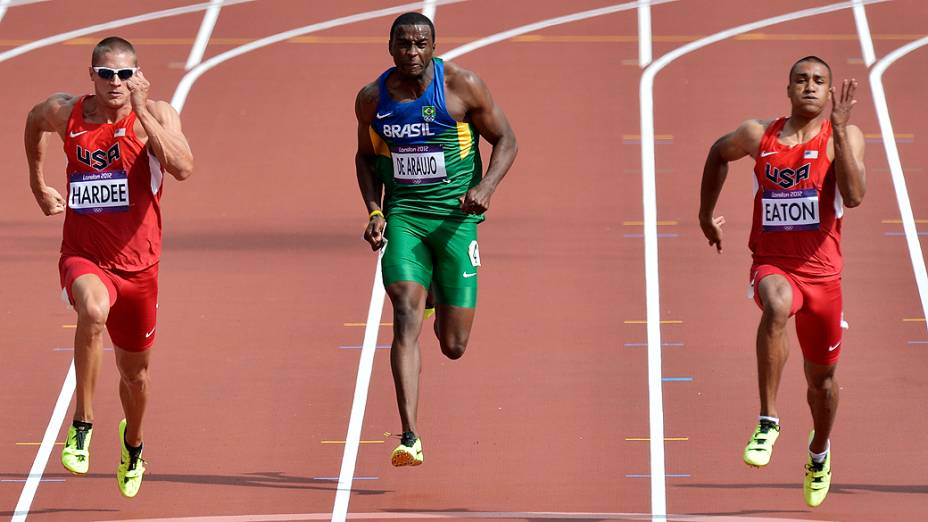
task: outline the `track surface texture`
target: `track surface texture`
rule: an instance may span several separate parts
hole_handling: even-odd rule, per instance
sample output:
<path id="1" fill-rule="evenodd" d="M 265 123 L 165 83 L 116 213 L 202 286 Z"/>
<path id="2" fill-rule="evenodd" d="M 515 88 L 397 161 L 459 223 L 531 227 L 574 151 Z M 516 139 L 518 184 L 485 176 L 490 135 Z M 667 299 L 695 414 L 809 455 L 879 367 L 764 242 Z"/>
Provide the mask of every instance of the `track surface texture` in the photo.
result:
<path id="1" fill-rule="evenodd" d="M 389 362 L 390 325 L 380 326 L 347 510 L 348 519 L 843 521 L 916 520 L 928 513 L 928 452 L 925 448 L 928 351 L 925 317 L 853 12 L 849 8 L 779 23 L 695 49 L 663 67 L 653 81 L 655 192 L 642 184 L 639 11 L 634 6 L 612 13 L 535 29 L 453 58 L 483 77 L 517 133 L 521 151 L 480 229 L 481 277 L 477 319 L 467 355 L 457 362 L 443 358 L 428 322 L 423 334 L 419 421 L 426 464 L 397 470 L 388 461 L 399 426 Z M 328 27 L 234 56 L 203 72 L 186 94 L 181 118 L 196 159 L 197 173 L 185 183 L 166 180 L 158 339 L 152 361 L 153 395 L 146 419 L 145 457 L 150 463 L 139 497 L 127 502 L 116 489 L 118 398 L 116 365 L 107 351 L 98 388 L 91 472 L 84 478 L 65 473 L 55 445 L 24 518 L 37 521 L 339 520 L 336 496 L 377 260 L 361 238 L 366 219 L 354 174 L 356 92 L 392 64 L 386 46 L 392 14 Z M 749 117 L 771 118 L 788 113 L 785 85 L 790 64 L 811 53 L 830 61 L 836 80 L 854 77 L 861 83 L 851 120 L 865 132 L 868 193 L 862 206 L 847 211 L 843 233 L 845 312 L 850 325 L 840 365 L 841 405 L 833 438 L 833 482 L 827 502 L 813 511 L 802 500 L 804 448 L 811 425 L 795 334 L 780 393 L 782 432 L 772 464 L 761 471 L 744 466 L 740 455 L 757 419 L 754 339 L 759 312 L 744 296 L 749 265 L 751 160 L 734 163 L 717 209 L 728 221 L 723 255 L 707 246 L 696 221 L 702 165 L 711 142 Z M 0 209 L 0 517 L 13 518 L 71 360 L 75 315 L 59 299 L 57 265 L 62 219 L 43 217 L 28 188 L 21 129 L 29 108 L 53 92 L 87 93 L 91 88 L 86 71 L 93 43 L 113 33 L 134 41 L 154 99 L 172 100 L 206 13 L 202 10 L 86 33 L 0 61 L 4 78 L 0 154 L 8 160 Z M 920 244 L 925 249 L 928 141 L 924 104 L 928 48 L 920 47 L 890 65 L 882 79 Z M 308 25 L 400 5 L 400 1 L 257 0 L 223 5 L 205 48 L 204 62 L 252 41 Z M 653 59 L 705 36 L 770 17 L 828 5 L 826 0 L 680 0 L 649 7 Z M 0 21 L 0 53 L 67 31 L 194 3 L 190 1 L 12 1 Z M 560 16 L 618 4 L 600 0 L 470 0 L 436 5 L 437 55 L 486 36 Z M 926 34 L 928 2 L 895 0 L 864 7 L 877 60 Z M 644 200 L 656 201 L 659 318 L 646 315 Z M 663 401 L 649 404 L 648 320 L 661 320 L 659 382 Z M 50 135 L 45 177 L 64 192 L 64 160 L 58 138 Z M 653 469 L 648 438 L 662 429 L 664 468 Z M 72 410 L 57 432 L 62 442 Z M 655 486 L 666 507 L 653 504 Z M 381 322 L 392 321 L 388 301 Z"/>

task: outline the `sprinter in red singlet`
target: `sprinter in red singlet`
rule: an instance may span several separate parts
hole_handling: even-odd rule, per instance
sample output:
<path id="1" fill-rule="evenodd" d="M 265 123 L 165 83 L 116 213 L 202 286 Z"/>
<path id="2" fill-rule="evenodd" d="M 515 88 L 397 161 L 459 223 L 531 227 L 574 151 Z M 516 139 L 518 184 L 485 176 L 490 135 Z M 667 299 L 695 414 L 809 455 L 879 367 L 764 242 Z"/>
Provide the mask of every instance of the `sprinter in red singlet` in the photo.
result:
<path id="1" fill-rule="evenodd" d="M 861 131 L 849 122 L 857 80 L 844 80 L 838 93 L 832 85 L 831 68 L 820 58 L 811 56 L 800 59 L 791 67 L 787 92 L 791 105 L 791 116 L 769 121 L 747 120 L 731 133 L 719 138 L 710 149 L 703 172 L 699 221 L 708 242 L 721 253 L 723 216 L 714 217 L 714 210 L 728 170 L 728 163 L 749 155 L 755 160 L 754 179 L 753 223 L 749 243 L 754 258 L 750 273 L 750 291 L 762 312 L 756 340 L 761 417 L 742 457 L 749 466 L 764 467 L 769 461 L 781 429 L 775 401 L 782 371 L 789 351 L 786 328 L 789 317 L 795 316 L 796 328 L 803 355 L 809 402 L 813 420 L 804 484 L 804 500 L 813 507 L 823 503 L 831 482 L 830 434 L 838 404 L 838 388 L 835 372 L 843 341 L 840 234 L 844 207 L 858 207 L 865 193 L 864 140 Z M 825 109 L 831 101 L 830 118 Z"/>
<path id="2" fill-rule="evenodd" d="M 65 214 L 59 269 L 62 288 L 78 314 L 73 354 L 76 374 L 76 407 L 61 459 L 65 468 L 77 475 L 87 474 L 94 416 L 92 400 L 101 362 L 104 330 L 110 333 L 120 374 L 120 397 L 125 415 L 118 428 L 122 456 L 117 471 L 117 483 L 123 496 L 136 496 L 146 467 L 142 455 L 142 422 L 148 397 L 150 350 L 156 335 L 158 265 L 161 249 L 161 198 L 164 172 L 181 181 L 193 174 L 193 156 L 181 128 L 179 115 L 167 102 L 148 100 L 149 83 L 138 66 L 135 50 L 127 40 L 109 36 L 94 47 L 89 74 L 94 94 L 83 96 L 57 93 L 35 106 L 26 118 L 25 143 L 32 192 L 45 215 Z M 66 198 L 46 182 L 43 166 L 47 133 L 56 133 L 62 138 L 67 159 Z"/>

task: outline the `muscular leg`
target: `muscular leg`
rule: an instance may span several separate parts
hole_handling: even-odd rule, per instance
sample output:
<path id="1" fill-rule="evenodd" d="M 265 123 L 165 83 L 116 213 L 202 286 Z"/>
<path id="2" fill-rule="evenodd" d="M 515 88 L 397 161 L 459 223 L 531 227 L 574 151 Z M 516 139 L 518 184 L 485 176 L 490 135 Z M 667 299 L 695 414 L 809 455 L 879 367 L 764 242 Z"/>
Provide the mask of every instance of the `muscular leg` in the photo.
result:
<path id="1" fill-rule="evenodd" d="M 99 277 L 93 274 L 85 274 L 76 278 L 70 288 L 78 318 L 74 344 L 74 360 L 76 376 L 76 405 L 73 419 L 78 421 L 93 422 L 94 417 L 92 402 L 101 364 L 103 339 L 110 307 L 108 290 Z"/>
<path id="2" fill-rule="evenodd" d="M 804 367 L 806 379 L 808 384 L 807 399 L 812 413 L 814 430 L 814 437 L 810 444 L 810 450 L 815 453 L 821 453 L 828 449 L 827 445 L 834 421 L 839 400 L 839 389 L 835 374 L 837 365 L 822 365 L 805 361 Z"/>
<path id="3" fill-rule="evenodd" d="M 474 320 L 476 309 L 439 304 L 436 308 L 435 332 L 440 344 L 443 354 L 450 359 L 459 359 L 465 352 Z"/>
<path id="4" fill-rule="evenodd" d="M 787 360 L 789 348 L 786 327 L 790 314 L 793 298 L 791 286 L 786 278 L 776 273 L 763 278 L 756 286 L 763 306 L 763 311 L 757 334 L 756 346 L 760 403 L 760 416 L 778 417 L 776 401 L 783 368 Z"/>
<path id="5" fill-rule="evenodd" d="M 420 284 L 409 281 L 400 281 L 387 286 L 386 291 L 392 302 L 394 313 L 394 337 L 391 349 L 391 364 L 394 380 L 398 405 L 403 431 L 416 432 L 416 427 L 419 375 L 421 370 L 420 354 L 418 341 L 422 325 L 423 310 L 427 289 Z"/>
<path id="6" fill-rule="evenodd" d="M 149 374 L 148 370 L 151 350 L 140 352 L 132 352 L 116 347 L 116 361 L 120 374 L 119 393 L 127 423 L 125 437 L 127 444 L 137 447 L 143 443 L 142 422 L 149 396 Z"/>

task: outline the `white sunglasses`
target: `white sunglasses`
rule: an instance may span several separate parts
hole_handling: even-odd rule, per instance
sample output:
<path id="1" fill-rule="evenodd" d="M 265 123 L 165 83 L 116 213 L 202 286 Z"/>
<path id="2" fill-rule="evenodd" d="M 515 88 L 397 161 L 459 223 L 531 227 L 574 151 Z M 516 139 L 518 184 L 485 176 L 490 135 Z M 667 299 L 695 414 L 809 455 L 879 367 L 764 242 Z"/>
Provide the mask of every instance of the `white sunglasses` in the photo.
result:
<path id="1" fill-rule="evenodd" d="M 101 79 L 108 80 L 112 80 L 114 76 L 118 76 L 120 80 L 127 80 L 131 78 L 139 68 L 135 67 L 128 68 L 116 69 L 105 67 L 91 67 L 94 71 Z"/>

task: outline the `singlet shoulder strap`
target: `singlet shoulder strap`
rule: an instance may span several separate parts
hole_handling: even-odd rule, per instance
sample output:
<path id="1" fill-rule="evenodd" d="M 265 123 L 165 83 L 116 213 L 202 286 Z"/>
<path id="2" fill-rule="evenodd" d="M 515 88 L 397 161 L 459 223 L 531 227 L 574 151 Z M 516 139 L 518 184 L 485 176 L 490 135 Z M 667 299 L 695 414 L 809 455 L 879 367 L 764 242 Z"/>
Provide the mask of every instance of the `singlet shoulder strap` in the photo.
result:
<path id="1" fill-rule="evenodd" d="M 762 137 L 761 146 L 762 149 L 773 149 L 777 144 L 777 139 L 780 132 L 787 121 L 787 117 L 780 117 L 769 124 Z"/>

